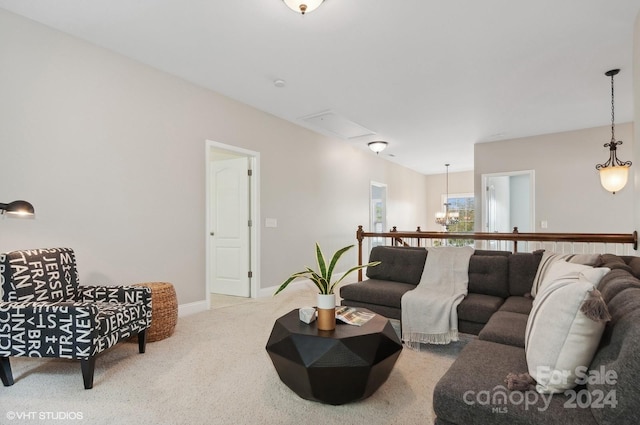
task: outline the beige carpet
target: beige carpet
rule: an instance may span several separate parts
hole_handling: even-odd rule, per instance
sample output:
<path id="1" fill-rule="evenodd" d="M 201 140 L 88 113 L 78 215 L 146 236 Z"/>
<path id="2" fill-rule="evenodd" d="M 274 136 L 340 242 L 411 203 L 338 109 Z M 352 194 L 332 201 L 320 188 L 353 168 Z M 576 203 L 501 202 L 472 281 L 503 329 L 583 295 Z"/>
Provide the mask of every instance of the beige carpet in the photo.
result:
<path id="1" fill-rule="evenodd" d="M 11 358 L 16 383 L 11 387 L 0 387 L 0 424 L 235 424 L 432 424 L 434 419 L 431 401 L 434 385 L 451 364 L 459 345 L 418 353 L 405 348 L 386 383 L 371 397 L 360 402 L 339 406 L 324 405 L 302 399 L 281 383 L 265 350 L 274 319 L 297 307 L 314 303 L 315 295 L 312 291 L 293 289 L 265 299 L 215 304 L 212 310 L 179 319 L 175 334 L 168 339 L 148 344 L 146 354 L 138 354 L 136 343 L 119 344 L 98 358 L 93 390 L 84 390 L 79 362 L 63 360 Z"/>

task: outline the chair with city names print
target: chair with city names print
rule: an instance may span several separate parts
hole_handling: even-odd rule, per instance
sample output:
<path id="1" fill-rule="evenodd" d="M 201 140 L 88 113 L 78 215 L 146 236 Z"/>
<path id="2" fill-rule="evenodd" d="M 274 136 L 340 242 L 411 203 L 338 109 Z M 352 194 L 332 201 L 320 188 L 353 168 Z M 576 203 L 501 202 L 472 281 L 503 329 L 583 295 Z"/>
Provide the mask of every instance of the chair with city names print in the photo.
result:
<path id="1" fill-rule="evenodd" d="M 48 357 L 80 360 L 85 389 L 92 389 L 96 357 L 107 349 L 137 334 L 139 352 L 144 354 L 146 346 L 146 331 L 151 322 L 151 290 L 145 287 L 113 286 L 80 286 L 74 251 L 68 248 L 54 248 L 16 251 L 0 254 L 0 377 L 5 387 L 14 384 L 10 361 L 10 357 Z"/>

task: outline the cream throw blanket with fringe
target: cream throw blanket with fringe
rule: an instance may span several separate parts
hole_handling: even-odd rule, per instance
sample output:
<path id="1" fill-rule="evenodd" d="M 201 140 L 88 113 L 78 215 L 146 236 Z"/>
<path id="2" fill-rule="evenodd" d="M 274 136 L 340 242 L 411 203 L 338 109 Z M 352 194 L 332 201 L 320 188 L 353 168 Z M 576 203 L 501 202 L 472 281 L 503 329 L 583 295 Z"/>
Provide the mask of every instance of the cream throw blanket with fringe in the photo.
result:
<path id="1" fill-rule="evenodd" d="M 433 247 L 428 249 L 428 253 L 421 279 L 415 289 L 405 293 L 401 299 L 402 339 L 411 349 L 420 350 L 420 344 L 447 344 L 453 341 L 458 341 L 458 324 L 457 307 L 468 293 L 468 269 L 470 257 L 474 252 L 473 247 Z"/>

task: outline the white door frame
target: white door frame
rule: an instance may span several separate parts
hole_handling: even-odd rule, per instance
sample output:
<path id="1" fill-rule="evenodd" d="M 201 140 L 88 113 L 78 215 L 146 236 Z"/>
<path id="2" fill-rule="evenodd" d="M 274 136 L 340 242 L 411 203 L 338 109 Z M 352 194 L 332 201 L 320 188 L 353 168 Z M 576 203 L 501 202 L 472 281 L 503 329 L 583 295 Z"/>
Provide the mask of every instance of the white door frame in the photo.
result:
<path id="1" fill-rule="evenodd" d="M 387 214 L 388 184 L 371 180 L 369 188 L 369 232 L 377 232 L 373 225 L 374 208 L 373 197 L 373 193 L 374 187 L 380 188 L 384 189 L 384 198 L 383 202 L 384 208 L 383 227 L 380 232 L 386 232 L 390 230 L 387 227 Z M 384 238 L 368 238 L 368 251 L 370 251 L 374 246 L 379 245 L 384 245 Z"/>
<path id="2" fill-rule="evenodd" d="M 370 232 L 374 232 L 377 230 L 372 227 L 372 220 L 374 212 L 373 209 L 374 208 L 373 201 L 373 187 L 384 188 L 384 198 L 383 202 L 384 206 L 384 218 L 382 232 L 386 232 L 389 230 L 386 228 L 387 224 L 387 203 L 388 195 L 387 197 L 388 186 L 386 183 L 376 182 L 378 181 L 370 181 L 369 193 L 370 215 L 369 222 L 369 226 Z"/>
<path id="3" fill-rule="evenodd" d="M 252 177 L 250 191 L 250 218 L 252 225 L 249 232 L 251 241 L 250 252 L 250 268 L 252 272 L 250 294 L 250 298 L 256 298 L 260 287 L 260 170 L 260 153 L 242 148 L 210 140 L 206 140 L 205 146 L 206 178 L 206 207 L 205 227 L 206 231 L 205 235 L 206 239 L 205 249 L 206 261 L 206 278 L 205 291 L 207 305 L 210 309 L 210 298 L 213 282 L 211 282 L 211 262 L 210 257 L 212 250 L 212 241 L 210 235 L 212 230 L 210 221 L 211 211 L 211 181 L 210 177 L 211 169 L 211 153 L 215 150 L 222 150 L 245 156 L 249 159 L 252 171 Z"/>

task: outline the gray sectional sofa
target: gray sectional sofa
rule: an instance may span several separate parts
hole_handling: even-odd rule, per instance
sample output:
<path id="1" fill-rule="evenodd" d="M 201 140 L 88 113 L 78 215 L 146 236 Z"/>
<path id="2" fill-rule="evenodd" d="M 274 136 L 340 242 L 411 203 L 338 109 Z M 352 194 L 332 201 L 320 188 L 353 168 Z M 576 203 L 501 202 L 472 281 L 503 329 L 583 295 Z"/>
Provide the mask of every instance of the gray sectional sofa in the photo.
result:
<path id="1" fill-rule="evenodd" d="M 504 311 L 527 314 L 531 308 L 531 298 L 526 296 L 530 291 L 542 253 L 530 254 L 512 254 L 507 251 L 476 250 L 469 263 L 469 292 L 458 308 L 459 332 L 477 335 L 493 315 L 500 310 Z M 367 269 L 365 281 L 344 286 L 340 289 L 341 303 L 347 306 L 364 307 L 389 318 L 401 320 L 401 299 L 405 292 L 414 289 L 420 281 L 428 252 L 423 248 L 414 248 L 379 246 L 372 249 L 369 261 L 381 261 L 380 265 Z"/>
<path id="2" fill-rule="evenodd" d="M 506 386 L 507 374 L 527 372 L 525 353 L 525 331 L 532 300 L 529 295 L 542 253 L 517 253 L 477 250 L 469 261 L 469 293 L 458 307 L 459 331 L 479 336 L 467 344 L 451 367 L 437 384 L 434 391 L 433 402 L 437 425 L 534 424 L 624 425 L 640 423 L 640 266 L 640 258 L 603 254 L 599 265 L 612 269 L 597 285 L 613 318 L 607 325 L 586 377 L 591 376 L 591 371 L 612 371 L 616 377 L 596 376 L 568 392 L 554 395 L 540 394 L 535 391 L 509 391 Z M 368 269 L 366 281 L 343 286 L 340 291 L 342 305 L 364 307 L 390 318 L 400 319 L 401 296 L 420 281 L 427 254 L 424 248 L 375 247 L 370 254 L 370 260 L 383 262 L 378 266 Z"/>

